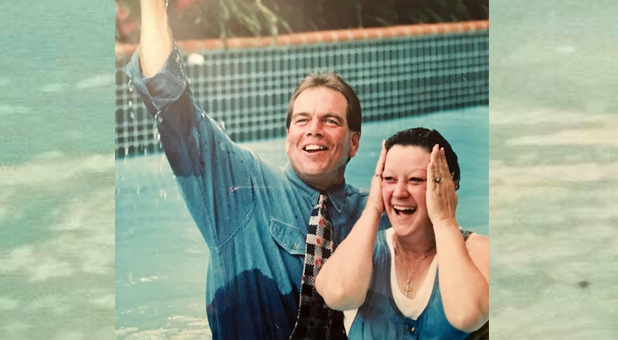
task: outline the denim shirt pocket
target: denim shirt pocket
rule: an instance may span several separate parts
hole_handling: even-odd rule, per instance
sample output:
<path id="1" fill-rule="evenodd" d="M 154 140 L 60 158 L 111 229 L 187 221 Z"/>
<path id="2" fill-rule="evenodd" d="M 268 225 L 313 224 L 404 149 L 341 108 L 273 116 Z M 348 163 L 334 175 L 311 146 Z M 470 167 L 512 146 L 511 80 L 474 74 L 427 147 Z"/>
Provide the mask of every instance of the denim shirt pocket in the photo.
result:
<path id="1" fill-rule="evenodd" d="M 284 248 L 288 252 L 293 255 L 304 255 L 305 251 L 306 233 L 295 226 L 272 218 L 270 220 L 270 233 L 280 247 Z"/>

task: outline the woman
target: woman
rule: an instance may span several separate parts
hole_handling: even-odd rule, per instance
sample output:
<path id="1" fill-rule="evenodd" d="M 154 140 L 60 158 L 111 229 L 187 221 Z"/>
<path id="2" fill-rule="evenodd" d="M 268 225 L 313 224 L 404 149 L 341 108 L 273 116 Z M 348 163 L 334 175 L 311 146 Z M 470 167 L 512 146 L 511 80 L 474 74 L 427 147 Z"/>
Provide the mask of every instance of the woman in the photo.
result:
<path id="1" fill-rule="evenodd" d="M 315 287 L 330 307 L 337 310 L 359 309 L 350 330 L 349 339 L 401 339 L 407 334 L 413 334 L 416 339 L 464 339 L 488 322 L 488 237 L 460 230 L 455 215 L 460 175 L 456 156 L 449 144 L 437 131 L 415 128 L 399 132 L 384 142 L 365 210 L 347 238 L 341 243 L 315 279 Z M 379 220 L 385 211 L 393 228 L 377 232 Z"/>

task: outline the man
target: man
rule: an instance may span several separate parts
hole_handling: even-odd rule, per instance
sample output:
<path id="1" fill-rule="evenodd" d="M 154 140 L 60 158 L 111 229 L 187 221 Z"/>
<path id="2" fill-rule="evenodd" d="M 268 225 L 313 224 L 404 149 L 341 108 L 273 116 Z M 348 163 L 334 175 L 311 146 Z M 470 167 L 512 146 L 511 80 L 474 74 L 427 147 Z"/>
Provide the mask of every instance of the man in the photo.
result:
<path id="1" fill-rule="evenodd" d="M 307 274 L 306 254 L 312 246 L 306 247 L 309 222 L 319 197 L 325 208 L 332 227 L 332 242 L 335 247 L 345 238 L 363 210 L 368 193 L 345 183 L 344 176 L 346 165 L 358 150 L 361 130 L 361 108 L 356 93 L 335 74 L 314 74 L 303 80 L 292 96 L 288 108 L 286 150 L 290 164 L 283 170 L 264 163 L 255 154 L 236 145 L 223 132 L 194 102 L 167 22 L 166 7 L 163 0 L 141 0 L 142 23 L 141 46 L 125 69 L 148 109 L 158 123 L 162 143 L 186 203 L 210 250 L 206 292 L 207 314 L 214 339 L 289 339 L 292 332 L 297 339 L 306 336 L 299 312 L 301 285 Z M 331 339 L 346 339 L 342 313 L 333 311 L 328 321 Z M 327 336 L 313 335 L 318 340 Z"/>

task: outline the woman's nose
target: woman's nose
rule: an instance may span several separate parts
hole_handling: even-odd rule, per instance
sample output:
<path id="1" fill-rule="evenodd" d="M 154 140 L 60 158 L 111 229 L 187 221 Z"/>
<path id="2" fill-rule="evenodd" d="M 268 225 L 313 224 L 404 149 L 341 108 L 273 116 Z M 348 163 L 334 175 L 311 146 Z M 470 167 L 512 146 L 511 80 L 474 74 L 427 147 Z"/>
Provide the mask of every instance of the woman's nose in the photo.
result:
<path id="1" fill-rule="evenodd" d="M 408 194 L 407 189 L 406 183 L 402 181 L 398 182 L 397 181 L 394 192 L 394 196 L 399 197 L 407 197 Z"/>

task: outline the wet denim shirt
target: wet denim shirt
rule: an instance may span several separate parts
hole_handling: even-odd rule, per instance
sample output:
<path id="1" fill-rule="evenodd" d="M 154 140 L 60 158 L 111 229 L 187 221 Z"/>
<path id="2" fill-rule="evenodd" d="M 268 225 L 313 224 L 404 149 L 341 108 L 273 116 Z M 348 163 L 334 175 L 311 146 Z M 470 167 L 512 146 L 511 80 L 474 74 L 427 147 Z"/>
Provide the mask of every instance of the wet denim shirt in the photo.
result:
<path id="1" fill-rule="evenodd" d="M 319 192 L 302 181 L 288 164 L 283 170 L 269 165 L 251 151 L 243 148 L 230 140 L 216 123 L 193 101 L 178 49 L 175 45 L 173 50 L 158 74 L 150 78 L 144 78 L 140 65 L 138 49 L 124 70 L 158 124 L 162 144 L 188 208 L 210 250 L 206 286 L 206 311 L 214 339 L 288 339 L 297 318 L 308 221 L 313 207 L 318 201 Z M 336 247 L 344 239 L 364 209 L 368 192 L 344 183 L 326 192 L 329 198 L 327 208 L 334 227 L 334 242 Z M 389 226 L 385 218 L 380 228 Z M 335 335 L 344 332 L 342 328 L 336 330 Z"/>

